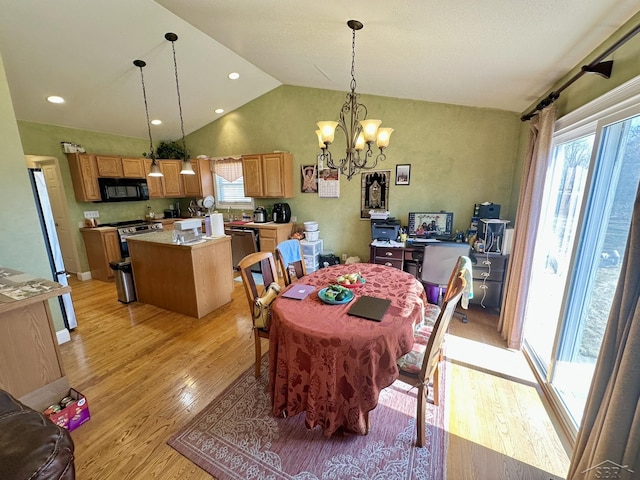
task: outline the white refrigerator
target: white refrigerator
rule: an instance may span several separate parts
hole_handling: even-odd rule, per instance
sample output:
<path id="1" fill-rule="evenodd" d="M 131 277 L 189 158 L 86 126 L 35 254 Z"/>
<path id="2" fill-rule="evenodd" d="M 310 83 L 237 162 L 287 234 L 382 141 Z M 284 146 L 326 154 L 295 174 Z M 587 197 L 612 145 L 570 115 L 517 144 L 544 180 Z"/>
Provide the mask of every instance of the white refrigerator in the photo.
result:
<path id="1" fill-rule="evenodd" d="M 68 286 L 67 274 L 64 264 L 62 253 L 60 247 L 44 175 L 40 169 L 29 169 L 30 176 L 36 202 L 36 206 L 39 212 L 40 221 L 50 262 L 53 280 L 65 286 Z M 72 330 L 77 327 L 77 321 L 70 293 L 58 297 L 60 304 L 65 326 L 68 330 Z"/>

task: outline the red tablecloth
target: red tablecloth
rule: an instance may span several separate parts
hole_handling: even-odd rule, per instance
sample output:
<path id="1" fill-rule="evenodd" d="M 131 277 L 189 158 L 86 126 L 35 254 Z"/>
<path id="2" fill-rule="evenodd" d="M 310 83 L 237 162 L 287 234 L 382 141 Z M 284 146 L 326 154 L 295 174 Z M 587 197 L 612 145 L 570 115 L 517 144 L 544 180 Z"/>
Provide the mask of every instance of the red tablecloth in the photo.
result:
<path id="1" fill-rule="evenodd" d="M 365 434 L 367 413 L 376 407 L 380 390 L 394 383 L 399 375 L 395 360 L 412 349 L 414 325 L 422 320 L 426 296 L 422 284 L 411 275 L 398 269 L 374 264 L 360 263 L 324 268 L 302 278 L 299 283 L 314 285 L 318 289 L 302 301 L 279 297 L 272 305 L 273 316 L 270 331 L 270 384 L 273 415 L 280 416 L 285 412 L 290 416 L 305 412 L 308 429 L 320 425 L 328 437 L 342 427 L 347 431 Z M 356 297 L 363 295 L 390 299 L 391 303 L 381 323 L 347 315 L 347 311 L 355 300 L 347 304 L 329 305 L 319 300 L 317 292 L 331 283 L 341 274 L 360 272 L 367 282 L 353 291 Z"/>

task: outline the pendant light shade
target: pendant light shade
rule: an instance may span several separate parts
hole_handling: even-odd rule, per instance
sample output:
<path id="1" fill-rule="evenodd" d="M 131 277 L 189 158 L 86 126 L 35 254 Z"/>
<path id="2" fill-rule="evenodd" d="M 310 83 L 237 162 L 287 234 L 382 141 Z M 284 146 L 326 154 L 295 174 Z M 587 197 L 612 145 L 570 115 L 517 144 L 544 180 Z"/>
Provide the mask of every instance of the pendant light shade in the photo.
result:
<path id="1" fill-rule="evenodd" d="M 147 123 L 150 146 L 149 157 L 152 161 L 150 172 L 147 176 L 154 177 L 162 177 L 163 175 L 156 160 L 155 156 L 153 143 L 151 131 L 151 124 L 149 118 L 148 106 L 146 94 L 146 90 L 144 80 L 143 69 L 146 65 L 146 62 L 138 59 L 133 61 L 133 64 L 140 69 L 141 82 Z"/>
<path id="2" fill-rule="evenodd" d="M 183 154 L 183 159 L 182 168 L 180 174 L 185 175 L 195 175 L 195 172 L 188 157 L 185 138 L 182 112 L 180 91 L 179 86 L 178 73 L 175 49 L 175 41 L 177 41 L 178 37 L 175 33 L 170 32 L 165 34 L 165 39 L 171 42 L 172 47 L 174 68 L 178 103 L 182 138 Z"/>

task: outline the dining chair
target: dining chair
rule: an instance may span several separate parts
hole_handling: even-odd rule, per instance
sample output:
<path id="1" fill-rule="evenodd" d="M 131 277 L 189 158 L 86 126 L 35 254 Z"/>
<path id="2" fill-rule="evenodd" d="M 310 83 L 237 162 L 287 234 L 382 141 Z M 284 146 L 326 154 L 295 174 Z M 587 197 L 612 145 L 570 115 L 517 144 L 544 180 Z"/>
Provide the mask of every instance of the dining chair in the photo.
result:
<path id="1" fill-rule="evenodd" d="M 417 447 L 423 447 L 425 443 L 426 404 L 429 392 L 429 383 L 433 382 L 433 405 L 439 405 L 439 364 L 443 357 L 442 352 L 444 337 L 456 307 L 463 295 L 466 285 L 463 272 L 458 272 L 453 281 L 451 288 L 446 292 L 440 313 L 427 337 L 423 331 L 421 335 L 416 334 L 412 351 L 402 356 L 397 362 L 400 371 L 399 380 L 417 388 L 417 411 L 416 415 Z"/>
<path id="2" fill-rule="evenodd" d="M 291 239 L 279 243 L 276 248 L 276 255 L 283 277 L 285 286 L 291 285 L 294 275 L 297 280 L 298 279 L 306 275 L 306 268 L 301 244 L 299 240 L 295 239 Z"/>
<path id="3" fill-rule="evenodd" d="M 252 320 L 255 339 L 255 376 L 257 379 L 260 375 L 261 353 L 261 338 L 269 339 L 268 325 L 263 328 L 256 326 L 254 316 L 255 300 L 263 294 L 268 286 L 273 282 L 277 282 L 278 277 L 275 263 L 272 252 L 257 252 L 248 255 L 241 259 L 238 265 L 245 291 Z M 262 286 L 257 285 L 252 272 L 252 267 L 259 265 L 262 274 L 263 282 Z"/>

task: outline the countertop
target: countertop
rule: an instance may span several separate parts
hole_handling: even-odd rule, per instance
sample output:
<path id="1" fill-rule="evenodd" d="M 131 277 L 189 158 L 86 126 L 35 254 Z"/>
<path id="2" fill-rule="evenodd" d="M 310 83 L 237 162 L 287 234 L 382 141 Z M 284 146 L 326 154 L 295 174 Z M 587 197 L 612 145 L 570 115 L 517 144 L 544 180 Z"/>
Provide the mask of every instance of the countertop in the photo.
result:
<path id="1" fill-rule="evenodd" d="M 38 278 L 26 273 L 4 267 L 0 267 L 0 312 L 8 311 L 23 306 L 67 293 L 71 291 L 70 287 L 49 280 Z"/>
<path id="2" fill-rule="evenodd" d="M 181 248 L 191 248 L 201 246 L 203 245 L 216 243 L 231 238 L 227 236 L 215 237 L 210 237 L 204 236 L 199 240 L 190 243 L 182 244 L 174 243 L 173 239 L 174 231 L 154 231 L 154 232 L 136 235 L 127 237 L 127 242 L 134 241 L 140 241 L 156 243 L 173 246 Z"/>

